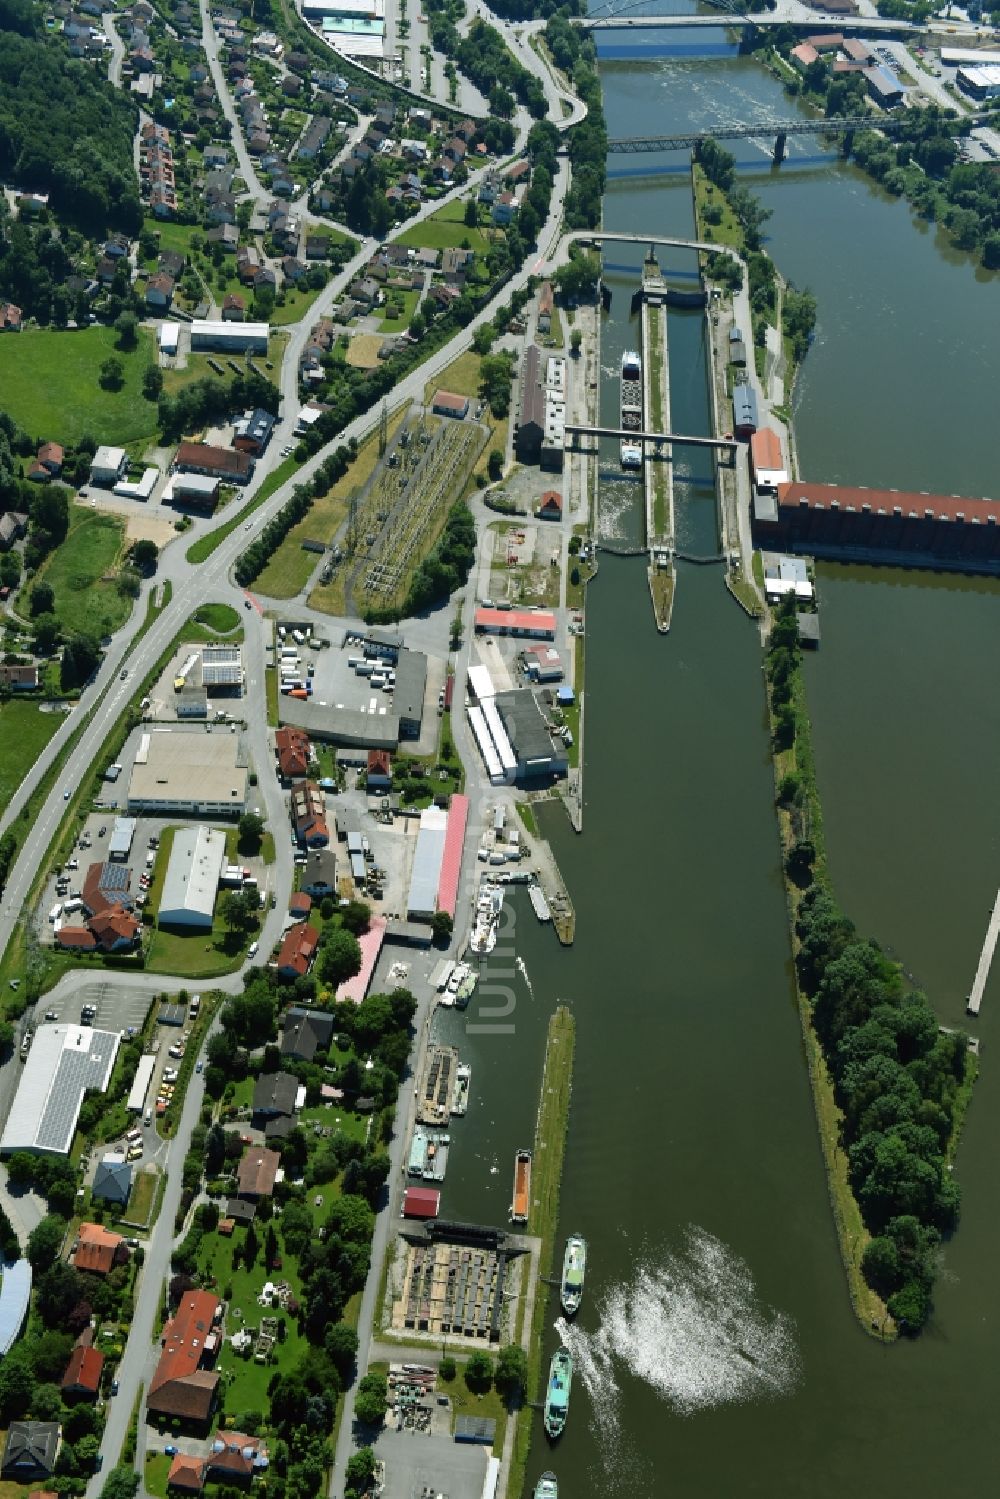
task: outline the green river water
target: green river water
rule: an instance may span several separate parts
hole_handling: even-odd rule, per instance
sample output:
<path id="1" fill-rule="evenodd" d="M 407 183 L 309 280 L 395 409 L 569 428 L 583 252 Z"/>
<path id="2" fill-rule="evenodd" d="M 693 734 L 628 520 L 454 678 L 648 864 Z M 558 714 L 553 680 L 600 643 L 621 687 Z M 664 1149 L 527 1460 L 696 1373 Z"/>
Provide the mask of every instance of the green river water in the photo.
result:
<path id="1" fill-rule="evenodd" d="M 507 903 L 507 927 L 474 1006 L 437 1024 L 473 1064 L 472 1108 L 456 1127 L 444 1203 L 447 1214 L 501 1224 L 509 1206 L 514 1149 L 532 1140 L 545 1025 L 557 1000 L 577 1015 L 577 1057 L 560 1232 L 582 1231 L 591 1246 L 585 1303 L 568 1338 L 578 1365 L 568 1432 L 551 1453 L 538 1426 L 527 1478 L 553 1467 L 563 1496 L 931 1496 L 992 1492 L 1000 1427 L 996 1261 L 1000 1224 L 990 1152 L 1000 1124 L 1000 1101 L 989 1043 L 1000 1006 L 1000 977 L 994 972 L 976 1029 L 984 1042 L 983 1069 L 957 1165 L 965 1196 L 961 1229 L 944 1254 L 933 1320 L 919 1342 L 885 1347 L 866 1337 L 853 1318 L 838 1255 L 794 1003 L 756 631 L 723 590 L 720 569 L 682 565 L 670 636 L 654 632 L 643 563 L 605 557 L 588 597 L 584 834 L 578 838 L 555 811 L 545 823 L 577 907 L 577 943 L 564 952 L 519 896 Z M 839 898 L 856 921 L 899 956 L 947 1022 L 960 1022 L 1000 872 L 997 583 L 827 565 L 820 574 L 823 645 L 807 671 L 831 868 Z M 789 162 L 772 173 L 761 143 L 737 148 L 750 183 L 773 209 L 769 246 L 781 270 L 819 297 L 817 338 L 795 395 L 800 470 L 812 478 L 978 494 L 996 493 L 991 434 L 997 285 L 941 249 L 937 236 L 814 143 L 793 142 Z M 730 56 L 606 62 L 602 69 L 610 135 L 647 134 L 791 110 L 778 85 L 751 61 Z M 679 155 L 668 176 L 635 176 L 635 158 L 612 157 L 604 226 L 687 235 L 692 225 L 688 175 Z M 670 313 L 670 359 L 674 429 L 708 430 L 702 317 Z M 616 246 L 607 277 L 614 299 L 603 329 L 604 415 L 615 414 L 619 353 L 639 336 L 627 312 L 641 257 Z M 716 544 L 711 471 L 678 462 L 678 541 L 704 553 Z M 609 447 L 600 520 L 605 534 L 638 535 L 638 490 L 621 479 Z M 694 268 L 678 254 L 667 265 L 681 275 Z M 546 1352 L 557 1345 L 552 1305 Z"/>

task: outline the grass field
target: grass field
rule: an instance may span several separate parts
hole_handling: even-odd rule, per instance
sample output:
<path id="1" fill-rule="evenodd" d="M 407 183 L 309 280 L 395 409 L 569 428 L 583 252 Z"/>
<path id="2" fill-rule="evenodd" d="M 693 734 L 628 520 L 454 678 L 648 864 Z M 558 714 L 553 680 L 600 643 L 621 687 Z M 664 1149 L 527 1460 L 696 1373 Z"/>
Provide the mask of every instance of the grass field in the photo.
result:
<path id="1" fill-rule="evenodd" d="M 353 473 L 353 468 L 326 496 L 314 502 L 310 512 L 292 528 L 253 585 L 254 591 L 268 597 L 289 598 L 299 593 L 307 584 L 320 559 L 318 554 L 302 549 L 303 540 L 317 540 L 328 544 L 347 515 L 348 498 L 341 488 Z"/>
<path id="2" fill-rule="evenodd" d="M 218 906 L 211 931 L 186 931 L 156 926 L 152 934 L 145 965 L 148 972 L 158 972 L 194 979 L 208 978 L 234 970 L 252 937 L 229 932 L 218 913 Z M 147 911 L 158 911 L 173 842 L 174 828 L 166 828 L 162 835 L 150 887 Z"/>
<path id="3" fill-rule="evenodd" d="M 147 1224 L 156 1194 L 159 1177 L 158 1171 L 147 1169 L 137 1171 L 133 1179 L 133 1186 L 127 1207 L 121 1215 L 122 1219 L 134 1224 Z"/>
<path id="4" fill-rule="evenodd" d="M 0 703 L 0 813 L 6 808 L 22 780 L 63 721 L 63 715 L 59 713 L 42 713 L 34 702 L 14 700 Z"/>
<path id="5" fill-rule="evenodd" d="M 197 622 L 220 634 L 229 634 L 241 624 L 240 617 L 235 609 L 228 605 L 216 603 L 208 603 L 199 607 L 194 617 Z"/>
<path id="6" fill-rule="evenodd" d="M 93 510 L 87 505 L 70 504 L 70 528 L 66 538 L 22 590 L 20 613 L 27 615 L 31 587 L 42 579 L 52 586 L 55 595 L 54 612 L 63 630 L 84 630 L 100 637 L 117 629 L 129 616 L 134 600 L 119 591 L 114 578 L 123 549 L 125 525 L 122 517 Z"/>
<path id="7" fill-rule="evenodd" d="M 402 312 L 394 317 L 389 315 L 389 306 L 383 306 L 379 311 L 381 328 L 386 335 L 403 332 L 408 326 L 416 309 L 420 296 L 418 291 L 397 292 L 390 289 L 387 294 L 390 299 L 402 305 Z"/>
<path id="8" fill-rule="evenodd" d="M 423 222 L 404 232 L 398 239 L 398 243 L 416 248 L 458 248 L 467 247 L 479 252 L 485 252 L 490 241 L 483 229 L 466 227 L 464 220 L 465 203 L 453 200 Z"/>
<path id="9" fill-rule="evenodd" d="M 147 1452 L 144 1473 L 144 1487 L 146 1492 L 158 1499 L 166 1499 L 168 1474 L 172 1461 L 171 1457 L 158 1453 L 154 1456 Z"/>
<path id="10" fill-rule="evenodd" d="M 100 442 L 122 445 L 154 435 L 157 427 L 157 403 L 146 400 L 141 393 L 143 374 L 153 361 L 152 334 L 142 328 L 136 348 L 127 352 L 117 349 L 117 335 L 112 328 L 96 326 L 80 331 L 29 329 L 17 336 L 0 339 L 0 387 L 4 392 L 4 408 L 33 438 L 72 443 L 87 433 Z M 113 355 L 123 360 L 125 383 L 119 392 L 104 390 L 99 383 L 99 371 L 104 360 Z"/>

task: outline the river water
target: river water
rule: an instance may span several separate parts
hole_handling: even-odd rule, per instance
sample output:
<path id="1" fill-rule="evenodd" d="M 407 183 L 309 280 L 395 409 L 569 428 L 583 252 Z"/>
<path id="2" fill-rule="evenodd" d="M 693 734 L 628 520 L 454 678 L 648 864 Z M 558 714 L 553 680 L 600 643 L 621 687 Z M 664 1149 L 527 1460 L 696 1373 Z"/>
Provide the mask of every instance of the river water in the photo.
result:
<path id="1" fill-rule="evenodd" d="M 918 1343 L 884 1347 L 863 1335 L 849 1306 L 828 1203 L 793 995 L 756 632 L 722 588 L 720 569 L 681 565 L 671 635 L 654 632 L 643 563 L 605 557 L 588 597 L 585 832 L 578 838 L 555 811 L 545 823 L 577 906 L 577 943 L 563 952 L 519 896 L 508 902 L 504 942 L 473 1007 L 438 1024 L 473 1064 L 472 1108 L 456 1129 L 444 1204 L 449 1214 L 499 1224 L 507 1215 L 514 1149 L 532 1138 L 546 1020 L 558 1000 L 571 1004 L 579 1024 L 561 1232 L 583 1231 L 591 1247 L 586 1300 L 569 1338 L 578 1370 L 568 1431 L 553 1454 L 538 1427 L 528 1478 L 552 1466 L 566 1495 L 725 1496 L 934 1496 L 992 1491 L 998 1434 L 1000 1300 L 994 1266 L 1000 1219 L 990 1162 L 1000 1111 L 989 1046 L 957 1166 L 966 1197 L 960 1231 L 944 1254 L 933 1321 Z M 832 875 L 844 908 L 904 961 L 947 1022 L 959 1022 L 1000 872 L 1000 817 L 993 788 L 1000 751 L 1000 707 L 995 686 L 997 584 L 827 565 L 820 572 L 823 644 L 807 671 Z M 736 145 L 746 179 L 773 210 L 769 246 L 782 271 L 818 294 L 820 322 L 795 399 L 800 468 L 806 477 L 976 494 L 997 492 L 987 407 L 997 288 L 817 143 L 792 139 L 789 162 L 772 172 L 766 140 Z M 669 133 L 726 119 L 787 116 L 794 108 L 757 63 L 728 54 L 693 59 L 704 33 L 673 34 L 674 55 L 641 61 L 612 57 L 602 65 L 609 135 Z M 690 179 L 679 155 L 667 175 L 640 175 L 643 158 L 612 157 L 604 227 L 690 234 Z M 708 430 L 702 318 L 670 313 L 672 417 L 678 430 Z M 603 349 L 605 416 L 614 415 L 619 354 L 638 337 L 627 311 L 642 255 L 614 247 Z M 691 550 L 711 552 L 717 535 L 709 459 L 677 464 L 677 537 Z M 640 534 L 638 488 L 619 478 L 610 448 L 601 493 L 601 528 L 624 538 Z M 995 974 L 976 1030 L 988 1043 L 1000 1000 Z M 672 252 L 666 268 L 685 275 L 692 264 Z M 558 1344 L 554 1307 L 546 1351 Z"/>

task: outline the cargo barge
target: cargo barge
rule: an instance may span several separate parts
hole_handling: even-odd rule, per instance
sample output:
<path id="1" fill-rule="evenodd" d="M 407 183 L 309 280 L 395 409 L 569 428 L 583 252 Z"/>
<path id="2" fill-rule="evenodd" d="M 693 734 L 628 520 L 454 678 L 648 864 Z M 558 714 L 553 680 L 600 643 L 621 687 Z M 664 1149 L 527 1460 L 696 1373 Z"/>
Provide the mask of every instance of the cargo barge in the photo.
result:
<path id="1" fill-rule="evenodd" d="M 513 1223 L 526 1224 L 529 1216 L 532 1155 L 527 1149 L 521 1149 L 516 1153 L 513 1191 L 510 1218 Z"/>
<path id="2" fill-rule="evenodd" d="M 643 409 L 642 363 L 640 355 L 636 351 L 628 350 L 622 355 L 620 385 L 620 426 L 623 431 L 639 433 L 642 429 Z M 643 455 L 641 440 L 624 437 L 620 444 L 620 460 L 623 468 L 632 469 L 641 468 Z"/>
<path id="3" fill-rule="evenodd" d="M 434 1045 L 429 1048 L 418 1093 L 417 1118 L 421 1123 L 436 1126 L 446 1123 L 450 1114 L 458 1056 L 456 1049 L 450 1046 Z"/>

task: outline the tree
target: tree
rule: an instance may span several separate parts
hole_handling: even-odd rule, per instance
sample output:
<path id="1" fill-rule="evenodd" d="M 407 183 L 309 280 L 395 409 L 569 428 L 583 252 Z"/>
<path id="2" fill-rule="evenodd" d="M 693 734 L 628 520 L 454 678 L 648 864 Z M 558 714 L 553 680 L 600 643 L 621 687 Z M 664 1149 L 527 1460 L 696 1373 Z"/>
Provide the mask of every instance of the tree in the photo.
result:
<path id="1" fill-rule="evenodd" d="M 52 654 L 58 642 L 60 631 L 59 621 L 53 613 L 47 613 L 40 616 L 33 621 L 32 632 L 35 649 L 38 654 L 46 656 Z"/>
<path id="2" fill-rule="evenodd" d="M 262 844 L 265 827 L 264 821 L 259 814 L 247 812 L 239 820 L 238 827 L 240 852 L 249 855 L 259 853 Z"/>
<path id="3" fill-rule="evenodd" d="M 26 1340 L 15 1344 L 0 1364 L 0 1419 L 5 1425 L 12 1420 L 21 1419 L 27 1415 L 35 1390 L 35 1379 L 28 1354 Z"/>
<path id="4" fill-rule="evenodd" d="M 101 1499 L 134 1499 L 139 1486 L 139 1474 L 130 1466 L 117 1466 L 110 1472 L 101 1492 Z"/>
<path id="5" fill-rule="evenodd" d="M 123 311 L 115 320 L 113 325 L 118 337 L 118 346 L 123 349 L 130 349 L 135 347 L 137 341 L 138 325 L 138 320 L 135 314 L 129 311 Z"/>
<path id="6" fill-rule="evenodd" d="M 477 1393 L 485 1393 L 490 1387 L 493 1376 L 493 1362 L 485 1352 L 477 1351 L 470 1356 L 466 1363 L 464 1374 L 466 1384 L 470 1391 Z"/>
<path id="7" fill-rule="evenodd" d="M 375 1477 L 375 1456 L 371 1447 L 363 1447 L 349 1458 L 346 1469 L 345 1488 L 345 1499 L 358 1499 L 372 1490 Z"/>
<path id="8" fill-rule="evenodd" d="M 71 1334 L 55 1329 L 49 1329 L 32 1339 L 31 1356 L 35 1376 L 39 1381 L 54 1382 L 60 1380 L 72 1350 L 73 1340 Z"/>
<path id="9" fill-rule="evenodd" d="M 353 1374 L 359 1338 L 354 1328 L 345 1322 L 338 1322 L 327 1328 L 324 1340 L 324 1348 L 337 1370 L 345 1387 Z"/>
<path id="10" fill-rule="evenodd" d="M 241 890 L 224 891 L 220 904 L 220 914 L 230 932 L 242 934 L 252 929 L 257 919 L 258 902 L 254 893 Z"/>
<path id="11" fill-rule="evenodd" d="M 27 1247 L 27 1257 L 33 1269 L 37 1274 L 50 1267 L 57 1261 L 66 1233 L 66 1222 L 61 1218 L 49 1214 L 41 1220 L 29 1236 Z"/>
<path id="12" fill-rule="evenodd" d="M 494 1378 L 497 1389 L 501 1391 L 509 1402 L 519 1397 L 526 1389 L 528 1372 L 527 1357 L 524 1351 L 519 1345 L 512 1344 L 502 1347 L 498 1353 Z"/>
<path id="13" fill-rule="evenodd" d="M 446 1382 L 451 1382 L 455 1379 L 457 1372 L 457 1365 L 455 1359 L 449 1356 L 442 1358 L 439 1365 L 439 1371 L 442 1379 Z"/>
<path id="14" fill-rule="evenodd" d="M 61 666 L 61 684 L 65 689 L 80 686 L 88 680 L 96 668 L 100 658 L 100 647 L 98 641 L 92 636 L 79 631 L 70 635 L 64 644 Z"/>
<path id="15" fill-rule="evenodd" d="M 100 365 L 99 376 L 99 382 L 102 387 L 108 390 L 117 391 L 123 387 L 125 376 L 124 362 L 116 356 L 110 356 Z"/>
<path id="16" fill-rule="evenodd" d="M 154 541 L 147 539 L 140 539 L 133 543 L 131 549 L 131 555 L 136 568 L 143 572 L 148 573 L 155 570 L 158 558 L 158 547 Z"/>
<path id="17" fill-rule="evenodd" d="M 571 333 L 571 351 L 574 356 L 579 356 L 582 347 L 583 337 L 582 332 L 579 328 L 574 328 Z"/>
<path id="18" fill-rule="evenodd" d="M 162 369 L 157 365 L 149 365 L 143 374 L 142 391 L 144 397 L 151 401 L 157 401 L 162 392 L 164 381 Z"/>
<path id="19" fill-rule="evenodd" d="M 380 1426 L 384 1420 L 387 1408 L 387 1382 L 385 1376 L 377 1373 L 369 1373 L 363 1377 L 358 1386 L 355 1402 L 355 1415 L 361 1424 L 367 1426 Z"/>
<path id="20" fill-rule="evenodd" d="M 32 586 L 29 602 L 29 611 L 32 618 L 52 613 L 55 601 L 54 589 L 46 581 L 41 581 Z"/>
<path id="21" fill-rule="evenodd" d="M 342 928 L 333 928 L 323 943 L 318 964 L 319 975 L 323 981 L 338 986 L 361 971 L 362 959 L 360 944 L 353 934 Z"/>
<path id="22" fill-rule="evenodd" d="M 464 222 L 466 227 L 473 228 L 478 227 L 479 218 L 477 205 L 475 199 L 470 199 L 466 205 L 464 215 Z"/>
<path id="23" fill-rule="evenodd" d="M 497 449 L 492 449 L 489 453 L 487 461 L 487 470 L 489 479 L 494 482 L 498 481 L 502 477 L 504 460 L 503 453 Z"/>
<path id="24" fill-rule="evenodd" d="M 205 1173 L 208 1178 L 217 1177 L 223 1169 L 225 1158 L 226 1132 L 217 1121 L 211 1125 L 206 1136 L 205 1155 Z"/>
<path id="25" fill-rule="evenodd" d="M 450 939 L 454 927 L 453 919 L 449 913 L 440 909 L 434 912 L 431 923 L 433 938 L 435 942 L 445 943 Z"/>

